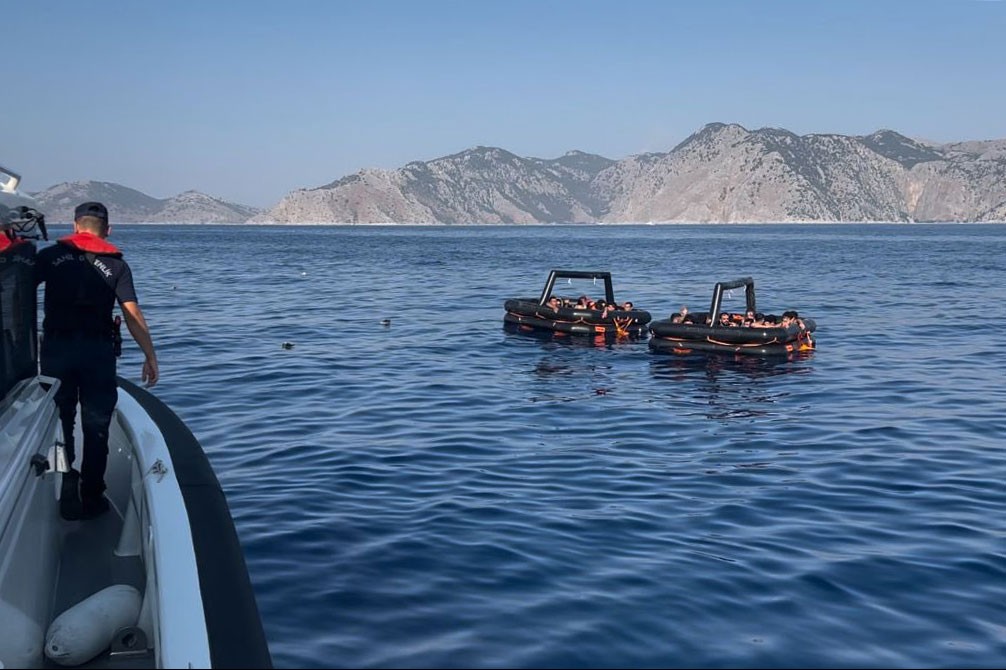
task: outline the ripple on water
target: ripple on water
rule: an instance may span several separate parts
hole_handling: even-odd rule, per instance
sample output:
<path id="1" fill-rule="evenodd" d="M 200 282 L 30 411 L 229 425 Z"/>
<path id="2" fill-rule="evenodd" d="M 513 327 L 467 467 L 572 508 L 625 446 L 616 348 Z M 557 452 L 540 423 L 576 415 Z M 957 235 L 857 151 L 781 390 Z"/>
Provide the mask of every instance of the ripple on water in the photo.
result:
<path id="1" fill-rule="evenodd" d="M 1006 239 L 995 226 L 880 226 L 276 227 L 122 227 L 115 230 L 131 260 L 159 348 L 163 377 L 155 391 L 185 420 L 204 445 L 233 508 L 276 667 L 998 667 L 1006 663 L 1004 554 L 1006 394 L 1001 375 L 1006 359 L 993 325 L 1001 322 Z M 549 268 L 576 265 L 612 270 L 619 295 L 662 317 L 684 304 L 703 310 L 713 285 L 739 272 L 756 277 L 760 309 L 795 309 L 817 320 L 818 351 L 791 360 L 655 355 L 645 343 L 558 342 L 505 333 L 501 323 L 505 298 L 537 294 Z M 127 346 L 120 371 L 135 378 L 143 363 L 135 347 Z M 631 264 L 612 257 L 612 248 L 635 250 Z M 959 268 L 986 268 L 979 281 Z M 444 305 L 464 306 L 445 318 Z M 792 262 L 777 262 L 783 245 Z"/>

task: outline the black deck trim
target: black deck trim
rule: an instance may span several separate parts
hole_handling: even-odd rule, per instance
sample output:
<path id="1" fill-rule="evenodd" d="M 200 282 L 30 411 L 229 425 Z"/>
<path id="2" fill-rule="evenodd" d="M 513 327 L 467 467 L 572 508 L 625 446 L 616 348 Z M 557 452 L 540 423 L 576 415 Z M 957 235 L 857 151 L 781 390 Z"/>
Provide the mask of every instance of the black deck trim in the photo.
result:
<path id="1" fill-rule="evenodd" d="M 136 400 L 161 430 L 168 448 L 187 511 L 197 565 L 213 668 L 272 668 L 272 661 L 242 549 L 224 493 L 202 447 L 189 428 L 168 406 L 151 393 L 119 376 L 119 386 Z"/>

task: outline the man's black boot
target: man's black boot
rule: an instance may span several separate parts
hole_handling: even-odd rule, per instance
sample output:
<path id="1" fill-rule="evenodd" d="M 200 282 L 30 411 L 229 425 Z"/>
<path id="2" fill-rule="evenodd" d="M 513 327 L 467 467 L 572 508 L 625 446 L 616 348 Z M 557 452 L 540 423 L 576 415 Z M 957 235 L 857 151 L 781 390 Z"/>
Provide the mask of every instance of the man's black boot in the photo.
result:
<path id="1" fill-rule="evenodd" d="M 80 520 L 82 513 L 82 503 L 79 492 L 79 488 L 80 472 L 74 469 L 70 469 L 69 471 L 62 473 L 62 482 L 60 496 L 60 513 L 63 519 L 68 520 Z"/>
<path id="2" fill-rule="evenodd" d="M 83 497 L 82 504 L 81 519 L 93 519 L 103 514 L 109 510 L 110 504 L 108 500 L 102 493 L 95 497 Z"/>

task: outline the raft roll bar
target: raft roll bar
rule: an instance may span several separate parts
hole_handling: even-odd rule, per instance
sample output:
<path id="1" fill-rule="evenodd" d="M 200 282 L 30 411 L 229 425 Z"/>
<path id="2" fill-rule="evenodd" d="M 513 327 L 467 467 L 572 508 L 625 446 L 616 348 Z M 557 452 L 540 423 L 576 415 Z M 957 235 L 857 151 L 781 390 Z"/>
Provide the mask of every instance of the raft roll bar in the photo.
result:
<path id="1" fill-rule="evenodd" d="M 552 292 L 554 285 L 557 279 L 565 278 L 588 279 L 603 279 L 605 288 L 605 299 L 608 304 L 614 304 L 614 297 L 611 273 L 607 272 L 575 271 L 567 270 L 551 270 L 542 293 L 537 304 L 544 306 Z"/>
<path id="2" fill-rule="evenodd" d="M 746 310 L 756 312 L 756 299 L 754 285 L 754 281 L 752 277 L 744 277 L 728 282 L 719 282 L 715 285 L 711 303 L 709 316 L 713 324 L 717 323 L 723 292 L 745 286 Z"/>

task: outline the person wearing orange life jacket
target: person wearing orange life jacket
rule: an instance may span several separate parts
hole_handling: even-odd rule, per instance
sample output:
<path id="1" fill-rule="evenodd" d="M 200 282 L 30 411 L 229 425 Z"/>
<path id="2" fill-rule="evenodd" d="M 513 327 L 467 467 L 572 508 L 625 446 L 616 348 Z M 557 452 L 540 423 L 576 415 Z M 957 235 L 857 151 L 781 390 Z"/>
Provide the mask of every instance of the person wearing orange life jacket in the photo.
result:
<path id="1" fill-rule="evenodd" d="M 45 283 L 43 337 L 40 352 L 40 372 L 61 380 L 55 398 L 59 410 L 67 459 L 72 466 L 75 456 L 74 428 L 77 403 L 81 408 L 83 455 L 80 471 L 79 507 L 60 506 L 66 518 L 93 518 L 108 510 L 109 504 L 104 495 L 110 424 L 117 400 L 115 336 L 112 314 L 116 301 L 121 308 L 129 331 L 145 355 L 141 377 L 148 387 L 157 383 L 159 376 L 158 362 L 149 328 L 138 303 L 131 270 L 120 250 L 106 240 L 110 230 L 107 208 L 100 202 L 85 202 L 75 209 L 74 232 L 38 252 L 35 267 L 36 283 Z"/>
<path id="2" fill-rule="evenodd" d="M 13 230 L 4 227 L 0 229 L 0 251 L 4 251 L 24 242 L 25 240 L 15 234 Z"/>

